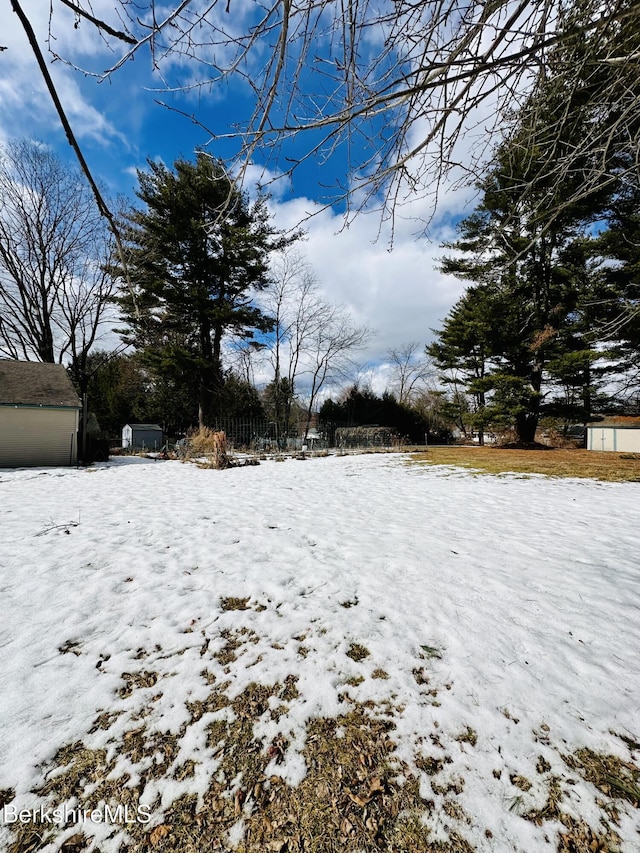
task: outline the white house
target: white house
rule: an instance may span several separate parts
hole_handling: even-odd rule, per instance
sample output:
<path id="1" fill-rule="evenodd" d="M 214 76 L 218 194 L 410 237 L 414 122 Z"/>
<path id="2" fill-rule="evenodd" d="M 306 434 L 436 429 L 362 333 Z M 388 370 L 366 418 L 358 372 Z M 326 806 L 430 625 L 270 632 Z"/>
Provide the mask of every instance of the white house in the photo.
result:
<path id="1" fill-rule="evenodd" d="M 7 360 L 0 360 L 0 467 L 52 466 L 75 465 L 77 461 L 77 440 L 79 420 L 80 400 L 63 365 L 56 364 Z"/>

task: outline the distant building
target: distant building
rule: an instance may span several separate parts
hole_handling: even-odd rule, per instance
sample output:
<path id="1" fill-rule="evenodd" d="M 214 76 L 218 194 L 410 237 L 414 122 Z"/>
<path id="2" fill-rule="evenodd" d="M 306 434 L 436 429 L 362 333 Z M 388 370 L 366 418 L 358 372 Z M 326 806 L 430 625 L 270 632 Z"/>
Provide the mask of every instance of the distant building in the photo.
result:
<path id="1" fill-rule="evenodd" d="M 586 446 L 588 450 L 622 452 L 640 453 L 640 417 L 630 416 L 609 416 L 600 421 L 587 424 L 587 441 Z"/>
<path id="2" fill-rule="evenodd" d="M 122 449 L 159 451 L 163 447 L 164 439 L 162 427 L 157 424 L 126 424 L 122 430 Z"/>
<path id="3" fill-rule="evenodd" d="M 0 360 L 0 467 L 68 466 L 77 464 L 77 440 L 79 420 L 80 401 L 73 385 L 63 365 L 46 363 Z"/>

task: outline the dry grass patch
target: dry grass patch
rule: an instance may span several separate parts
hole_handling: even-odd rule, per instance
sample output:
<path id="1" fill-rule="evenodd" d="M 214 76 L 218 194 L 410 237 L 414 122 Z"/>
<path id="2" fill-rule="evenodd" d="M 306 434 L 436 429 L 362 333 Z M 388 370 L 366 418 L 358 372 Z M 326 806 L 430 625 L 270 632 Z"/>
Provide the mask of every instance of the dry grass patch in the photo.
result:
<path id="1" fill-rule="evenodd" d="M 101 807 L 106 803 L 113 807 L 114 812 L 120 807 L 128 808 L 131 814 L 135 814 L 139 803 L 139 788 L 128 787 L 129 777 L 109 778 L 115 766 L 115 761 L 107 761 L 107 751 L 87 748 L 81 741 L 62 747 L 55 755 L 47 772 L 48 780 L 32 792 L 42 798 L 44 809 L 52 810 L 68 808 L 71 812 L 90 812 Z M 34 853 L 44 848 L 69 827 L 63 823 L 42 821 L 36 813 L 36 820 L 11 825 L 12 840 L 7 853 Z M 76 833 L 59 847 L 61 853 L 78 853 L 86 848 L 90 841 L 81 833 Z"/>
<path id="2" fill-rule="evenodd" d="M 627 800 L 637 809 L 640 804 L 640 769 L 635 764 L 621 760 L 618 756 L 597 753 L 587 748 L 581 748 L 571 755 L 562 757 L 567 765 L 578 772 L 589 782 L 593 783 L 598 789 L 609 797 Z"/>
<path id="3" fill-rule="evenodd" d="M 446 465 L 474 469 L 483 473 L 497 474 L 509 472 L 528 474 L 541 474 L 557 477 L 576 477 L 618 482 L 623 481 L 640 482 L 640 456 L 613 452 L 601 452 L 573 449 L 525 450 L 491 447 L 468 447 L 450 446 L 430 448 L 427 452 L 412 454 L 410 464 Z"/>
<path id="4" fill-rule="evenodd" d="M 87 748 L 81 741 L 66 745 L 57 751 L 52 761 L 52 768 L 60 768 L 60 772 L 56 772 L 49 780 L 35 791 L 44 798 L 54 793 L 58 801 L 62 803 L 70 799 L 86 786 L 99 782 L 104 775 L 107 766 L 106 755 L 106 750 L 94 750 Z"/>
<path id="5" fill-rule="evenodd" d="M 244 627 L 238 630 L 226 629 L 220 632 L 220 637 L 225 640 L 224 646 L 217 652 L 213 656 L 223 667 L 227 667 L 236 660 L 238 656 L 236 653 L 246 642 L 258 643 L 259 639 L 258 635 L 250 629 Z"/>
<path id="6" fill-rule="evenodd" d="M 9 846 L 7 853 L 33 853 L 40 850 L 48 844 L 53 839 L 53 833 L 41 820 L 37 819 L 34 821 L 20 825 L 14 835 L 14 839 Z"/>
<path id="7" fill-rule="evenodd" d="M 224 611 L 243 611 L 249 609 L 248 605 L 250 597 L 243 598 L 235 597 L 226 597 L 221 599 L 221 609 Z"/>
<path id="8" fill-rule="evenodd" d="M 464 731 L 459 734 L 454 738 L 457 742 L 462 743 L 468 743 L 472 746 L 476 746 L 477 742 L 477 734 L 471 727 L 467 726 Z"/>
<path id="9" fill-rule="evenodd" d="M 356 662 L 360 662 L 369 656 L 370 654 L 369 650 L 364 646 L 360 644 L 356 643 L 351 643 L 350 647 L 346 653 L 346 656 L 350 658 Z"/>
<path id="10" fill-rule="evenodd" d="M 123 712 L 119 711 L 117 712 L 103 712 L 99 714 L 94 721 L 92 726 L 89 730 L 89 733 L 93 733 L 99 730 L 108 730 Z"/>
<path id="11" fill-rule="evenodd" d="M 229 463 L 226 441 L 226 436 L 224 432 L 213 430 L 207 427 L 203 427 L 188 433 L 185 451 L 185 459 L 205 459 L 206 463 L 202 463 L 202 467 L 210 467 L 218 469 L 226 468 Z"/>
<path id="12" fill-rule="evenodd" d="M 440 758 L 432 756 L 426 756 L 422 755 L 417 757 L 415 762 L 417 767 L 428 775 L 433 776 L 441 772 L 446 764 L 452 763 L 452 759 L 447 756 Z"/>
<path id="13" fill-rule="evenodd" d="M 128 839 L 119 846 L 119 853 L 207 853 L 232 849 L 240 853 L 433 853 L 472 853 L 473 847 L 453 828 L 444 839 L 441 822 L 436 836 L 429 823 L 437 823 L 434 803 L 421 797 L 418 777 L 396 753 L 393 721 L 378 715 L 374 703 L 354 703 L 347 714 L 309 720 L 302 756 L 308 772 L 295 789 L 273 771 L 286 762 L 291 746 L 282 733 L 270 739 L 255 736 L 255 724 L 275 703 L 297 697 L 296 678 L 290 675 L 282 684 L 252 684 L 231 700 L 216 687 L 208 706 L 227 706 L 226 716 L 208 724 L 208 745 L 216 754 L 207 789 L 199 805 L 197 796 L 185 792 L 162 813 L 157 812 L 151 825 L 132 823 L 127 826 Z M 77 809 L 97 809 L 100 803 L 138 808 L 140 795 L 149 779 L 189 780 L 197 770 L 196 762 L 190 760 L 174 765 L 187 725 L 176 735 L 148 731 L 144 726 L 124 734 L 113 759 L 108 760 L 106 750 L 92 750 L 79 741 L 58 750 L 47 770 L 47 780 L 36 792 L 50 810 L 72 802 Z M 10 853 L 36 853 L 72 827 L 44 827 L 35 822 L 14 828 Z M 125 755 L 136 770 L 145 769 L 134 786 L 127 774 L 115 777 L 117 755 Z M 76 832 L 72 847 L 62 847 L 65 853 L 78 853 L 91 843 L 91 838 Z M 463 811 L 451 802 L 445 813 L 454 820 L 467 821 Z M 159 802 L 147 804 L 151 809 L 159 809 Z M 123 827 L 113 826 L 113 835 Z M 14 793 L 3 791 L 5 799 Z"/>
<path id="14" fill-rule="evenodd" d="M 127 698 L 131 696 L 135 689 L 146 688 L 154 686 L 157 682 L 158 678 L 158 673 L 151 671 L 143 671 L 136 673 L 131 673 L 123 672 L 121 676 L 125 684 L 118 692 L 119 698 Z"/>
<path id="15" fill-rule="evenodd" d="M 442 782 L 442 783 L 432 779 L 430 783 L 434 793 L 445 796 L 451 794 L 459 795 L 463 792 L 465 785 L 465 781 L 463 777 L 459 776 L 454 776 L 452 777 Z"/>
<path id="16" fill-rule="evenodd" d="M 274 683 L 251 682 L 237 695 L 238 681 L 203 666 L 199 692 L 182 700 L 187 713 L 178 731 L 169 732 L 150 692 L 140 694 L 134 691 L 156 685 L 155 672 L 123 673 L 119 697 L 130 698 L 130 726 L 111 726 L 120 715 L 101 709 L 85 740 L 65 745 L 42 770 L 43 782 L 34 792 L 47 810 L 71 806 L 80 810 L 127 807 L 133 815 L 143 806 L 151 813 L 152 822 L 108 826 L 109 837 L 100 848 L 105 853 L 115 850 L 115 835 L 126 829 L 127 837 L 117 844 L 118 853 L 288 853 L 473 853 L 474 848 L 464 835 L 492 837 L 481 814 L 467 814 L 459 799 L 469 778 L 466 759 L 462 765 L 446 754 L 437 722 L 416 741 L 414 763 L 395 744 L 397 718 L 404 711 L 396 696 L 360 703 L 346 693 L 341 696 L 345 713 L 300 722 L 298 678 L 293 673 Z M 528 820 L 543 828 L 564 853 L 619 853 L 618 818 L 640 799 L 640 769 L 630 762 L 582 749 L 563 757 L 566 774 L 552 775 L 550 764 L 540 755 L 534 784 L 522 774 L 509 774 L 505 808 L 513 810 L 512 820 Z M 45 826 L 38 822 L 12 825 L 10 853 L 36 853 L 52 842 L 60 853 L 81 853 L 92 843 L 91 824 L 77 820 L 65 826 Z M 597 786 L 596 801 L 601 817 L 592 827 L 563 811 L 563 800 L 578 774 Z M 220 650 L 210 654 L 225 668 L 258 641 L 258 634 L 246 627 L 219 632 Z M 459 744 L 451 754 L 471 756 L 479 735 L 468 725 L 448 737 Z M 140 801 L 151 782 L 155 790 L 170 791 L 173 801 L 161 808 L 159 794 L 153 802 Z M 370 656 L 368 648 L 352 642 L 347 655 L 356 662 Z M 422 661 L 442 655 L 434 646 L 421 646 Z M 189 753 L 186 748 L 196 735 L 207 751 Z M 304 765 L 304 778 L 294 787 L 285 780 Z M 549 743 L 549 726 L 543 722 L 534 737 Z M 429 685 L 425 667 L 413 672 L 418 685 Z M 231 610 L 244 609 L 249 599 L 228 599 Z M 0 790 L 0 804 L 16 797 L 12 789 Z M 110 732 L 100 736 L 99 749 L 92 747 L 91 732 Z M 353 674 L 345 682 L 357 687 L 363 675 Z M 494 776 L 507 782 L 508 771 L 495 770 Z M 443 752 L 429 756 L 429 741 Z M 374 678 L 388 677 L 384 670 L 375 669 Z M 73 835 L 62 847 L 60 834 Z M 134 702 L 144 699 L 142 712 Z"/>
<path id="17" fill-rule="evenodd" d="M 190 714 L 192 722 L 197 722 L 207 713 L 215 713 L 230 705 L 230 701 L 226 695 L 225 690 L 231 683 L 227 680 L 215 690 L 211 692 L 205 700 L 186 701 L 186 707 Z"/>
<path id="18" fill-rule="evenodd" d="M 454 853 L 473 850 L 465 841 L 452 833 L 448 842 L 436 841 L 426 821 L 434 806 L 421 798 L 417 779 L 395 753 L 395 745 L 391 737 L 395 725 L 390 720 L 374 717 L 366 705 L 355 703 L 351 712 L 334 718 L 320 718 L 309 721 L 303 754 L 308 774 L 297 788 L 292 788 L 273 777 L 266 779 L 255 808 L 247 819 L 245 845 L 238 848 L 245 853 L 271 850 L 285 853 L 353 853 L 363 851 L 447 851 Z"/>
<path id="19" fill-rule="evenodd" d="M 620 836 L 608 824 L 607 820 L 603 816 L 599 831 L 595 830 L 583 820 L 578 820 L 562 811 L 560 806 L 563 796 L 559 778 L 553 775 L 549 782 L 549 786 L 546 803 L 541 808 L 527 812 L 522 817 L 540 826 L 547 821 L 558 823 L 563 827 L 558 836 L 558 843 L 557 848 L 558 853 L 621 853 Z"/>
<path id="20" fill-rule="evenodd" d="M 532 783 L 524 776 L 517 774 L 511 774 L 509 778 L 512 785 L 516 787 L 525 792 L 530 791 L 532 787 Z"/>
<path id="21" fill-rule="evenodd" d="M 3 809 L 5 805 L 7 805 L 13 801 L 15 797 L 15 790 L 11 788 L 5 789 L 0 789 L 0 809 Z"/>
<path id="22" fill-rule="evenodd" d="M 557 847 L 558 853 L 621 853 L 620 844 L 621 840 L 617 833 L 609 829 L 599 833 L 595 831 L 584 821 L 564 816 L 563 823 L 566 827 L 566 831 L 560 833 Z"/>
<path id="23" fill-rule="evenodd" d="M 376 668 L 372 673 L 371 677 L 374 679 L 387 680 L 389 679 L 389 675 L 384 669 L 380 668 Z"/>
<path id="24" fill-rule="evenodd" d="M 542 807 L 522 814 L 523 818 L 540 825 L 548 821 L 559 822 L 563 828 L 559 833 L 557 850 L 561 853 L 621 853 L 621 839 L 615 829 L 619 816 L 614 800 L 625 800 L 637 808 L 640 802 L 640 769 L 633 763 L 624 761 L 615 756 L 596 753 L 587 748 L 582 748 L 569 755 L 561 755 L 569 768 L 579 773 L 587 781 L 594 785 L 610 799 L 596 801 L 602 812 L 598 829 L 594 829 L 583 820 L 578 820 L 563 811 L 561 805 L 564 795 L 561 784 L 562 778 L 552 775 L 548 782 L 547 800 Z M 518 783 L 525 777 L 511 776 L 511 783 L 527 791 L 526 787 Z M 545 761 L 543 766 L 538 766 L 538 772 L 549 769 L 549 764 Z"/>

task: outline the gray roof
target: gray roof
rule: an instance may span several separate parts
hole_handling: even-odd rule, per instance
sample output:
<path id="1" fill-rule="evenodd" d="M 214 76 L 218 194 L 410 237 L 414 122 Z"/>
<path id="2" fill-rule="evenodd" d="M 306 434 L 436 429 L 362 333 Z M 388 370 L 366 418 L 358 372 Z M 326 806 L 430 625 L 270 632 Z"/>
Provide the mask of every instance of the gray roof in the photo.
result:
<path id="1" fill-rule="evenodd" d="M 63 365 L 57 364 L 8 360 L 0 360 L 0 405 L 18 405 L 80 408 L 80 401 L 73 385 Z"/>
<path id="2" fill-rule="evenodd" d="M 124 425 L 136 430 L 158 431 L 162 432 L 163 431 L 161 426 L 157 424 L 138 424 L 131 423 Z"/>

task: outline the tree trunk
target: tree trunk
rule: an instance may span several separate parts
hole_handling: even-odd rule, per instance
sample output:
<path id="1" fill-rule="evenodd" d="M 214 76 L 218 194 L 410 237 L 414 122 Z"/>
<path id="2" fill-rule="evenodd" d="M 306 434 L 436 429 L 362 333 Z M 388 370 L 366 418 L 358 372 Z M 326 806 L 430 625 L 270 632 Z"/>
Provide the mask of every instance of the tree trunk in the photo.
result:
<path id="1" fill-rule="evenodd" d="M 584 422 L 587 423 L 591 420 L 592 394 L 592 388 L 591 384 L 592 380 L 591 361 L 587 358 L 583 376 L 583 398 L 584 418 Z"/>
<path id="2" fill-rule="evenodd" d="M 538 421 L 538 413 L 525 412 L 516 417 L 515 425 L 516 433 L 516 440 L 520 443 L 530 444 L 534 442 Z"/>
<path id="3" fill-rule="evenodd" d="M 527 403 L 526 410 L 516 416 L 515 423 L 517 442 L 528 443 L 534 443 L 539 419 L 541 398 L 540 391 L 542 384 L 542 371 L 543 367 L 541 361 L 536 361 L 531 370 L 530 378 L 531 390 Z"/>
<path id="4" fill-rule="evenodd" d="M 212 342 L 212 332 L 209 317 L 204 309 L 200 316 L 200 353 L 202 362 L 199 373 L 199 427 L 210 426 L 221 384 L 220 355 L 222 332 L 222 327 L 217 324 L 214 330 Z"/>

